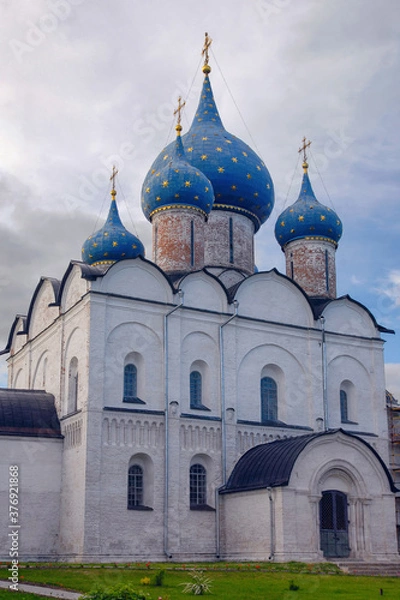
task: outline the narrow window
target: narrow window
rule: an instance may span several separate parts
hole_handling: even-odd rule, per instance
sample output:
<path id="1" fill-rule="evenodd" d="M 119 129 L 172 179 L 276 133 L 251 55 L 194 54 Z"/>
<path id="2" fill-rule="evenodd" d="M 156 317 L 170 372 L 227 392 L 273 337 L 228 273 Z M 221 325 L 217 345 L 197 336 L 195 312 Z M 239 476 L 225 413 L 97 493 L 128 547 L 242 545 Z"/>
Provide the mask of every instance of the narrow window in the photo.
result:
<path id="1" fill-rule="evenodd" d="M 340 406 L 341 422 L 348 422 L 348 399 L 347 394 L 344 390 L 340 390 Z"/>
<path id="2" fill-rule="evenodd" d="M 294 268 L 293 261 L 290 262 L 291 274 L 291 278 L 294 279 Z"/>
<path id="3" fill-rule="evenodd" d="M 326 291 L 329 292 L 329 261 L 328 250 L 325 250 L 325 265 L 326 283 Z"/>
<path id="4" fill-rule="evenodd" d="M 78 389 L 78 359 L 75 357 L 73 357 L 70 362 L 68 376 L 68 391 L 67 410 L 67 414 L 73 413 L 77 411 Z"/>
<path id="5" fill-rule="evenodd" d="M 194 223 L 192 219 L 191 224 L 191 262 L 191 266 L 194 266 L 194 253 L 195 255 L 194 248 Z"/>
<path id="6" fill-rule="evenodd" d="M 137 367 L 133 364 L 127 364 L 124 369 L 124 390 L 123 399 L 125 402 L 134 401 L 137 397 Z"/>
<path id="7" fill-rule="evenodd" d="M 192 371 L 190 374 L 190 408 L 197 408 L 202 406 L 202 377 L 200 372 L 196 371 Z"/>
<path id="8" fill-rule="evenodd" d="M 233 220 L 230 216 L 229 221 L 229 261 L 232 265 L 234 262 L 234 253 L 233 232 Z"/>
<path id="9" fill-rule="evenodd" d="M 137 465 L 132 465 L 128 471 L 128 489 L 127 508 L 131 509 L 135 507 L 143 505 L 143 470 L 141 466 Z"/>
<path id="10" fill-rule="evenodd" d="M 206 506 L 206 469 L 200 464 L 195 464 L 190 467 L 190 507 Z"/>
<path id="11" fill-rule="evenodd" d="M 267 377 L 263 377 L 261 380 L 261 419 L 263 423 L 271 421 L 276 421 L 278 417 L 277 404 L 277 385 L 274 379 Z"/>

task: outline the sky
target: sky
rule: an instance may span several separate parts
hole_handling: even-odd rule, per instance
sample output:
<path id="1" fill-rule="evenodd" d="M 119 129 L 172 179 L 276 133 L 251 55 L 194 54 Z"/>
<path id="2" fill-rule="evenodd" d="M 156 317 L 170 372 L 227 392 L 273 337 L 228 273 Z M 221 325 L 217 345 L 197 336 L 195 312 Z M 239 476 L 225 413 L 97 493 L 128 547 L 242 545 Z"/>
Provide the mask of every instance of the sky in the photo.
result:
<path id="1" fill-rule="evenodd" d="M 256 260 L 259 271 L 274 268 L 284 272 L 284 256 L 274 237 L 274 223 L 283 209 L 297 199 L 302 172 L 298 152 L 303 136 L 312 141 L 309 158 L 309 173 L 317 199 L 337 211 L 345 230 L 336 254 L 338 295 L 348 294 L 369 308 L 379 323 L 396 331 L 397 335 L 384 334 L 387 386 L 400 400 L 400 178 L 399 174 L 400 4 L 397 0 L 301 0 L 168 0 L 113 0 L 0 0 L 1 60 L 0 117 L 0 347 L 4 349 L 15 314 L 27 312 L 31 296 L 41 276 L 62 277 L 71 259 L 80 259 L 82 242 L 102 225 L 108 213 L 111 165 L 119 167 L 117 192 L 121 217 L 126 227 L 140 236 L 151 259 L 151 227 L 140 210 L 141 185 L 153 160 L 174 135 L 173 112 L 180 94 L 186 101 L 182 124 L 187 131 L 195 112 L 202 82 L 201 53 L 206 30 L 213 41 L 210 54 L 211 80 L 220 115 L 227 130 L 249 144 L 264 160 L 274 181 L 276 198 L 273 214 L 256 235 Z M 0 361 L 0 385 L 6 385 L 6 362 Z"/>

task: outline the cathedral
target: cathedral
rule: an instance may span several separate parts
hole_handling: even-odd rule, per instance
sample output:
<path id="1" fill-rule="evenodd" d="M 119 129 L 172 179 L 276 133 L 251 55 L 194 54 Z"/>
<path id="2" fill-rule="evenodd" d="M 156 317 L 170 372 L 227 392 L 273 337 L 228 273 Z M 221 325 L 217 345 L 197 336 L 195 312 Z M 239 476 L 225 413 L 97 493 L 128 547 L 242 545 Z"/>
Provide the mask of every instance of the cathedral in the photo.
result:
<path id="1" fill-rule="evenodd" d="M 0 390 L 1 560 L 9 560 L 8 474 L 18 475 L 19 560 L 89 562 L 254 560 L 316 562 L 339 559 L 371 562 L 399 560 L 396 532 L 395 501 L 397 490 L 390 473 L 382 333 L 387 333 L 365 306 L 348 296 L 337 297 L 335 256 L 342 233 L 342 223 L 335 211 L 319 202 L 313 191 L 307 160 L 308 141 L 303 140 L 303 177 L 297 200 L 276 219 L 275 236 L 286 258 L 286 272 L 256 270 L 254 259 L 254 236 L 270 216 L 274 205 L 274 184 L 266 165 L 248 145 L 225 129 L 210 86 L 209 37 L 205 39 L 202 89 L 190 130 L 181 130 L 182 101 L 178 101 L 176 139 L 157 155 L 143 182 L 141 205 L 152 229 L 152 259 L 148 259 L 141 241 L 124 227 L 119 215 L 113 169 L 110 207 L 106 223 L 83 243 L 81 260 L 72 260 L 61 280 L 42 276 L 33 294 L 26 315 L 16 315 L 3 353 L 8 355 L 8 388 Z"/>

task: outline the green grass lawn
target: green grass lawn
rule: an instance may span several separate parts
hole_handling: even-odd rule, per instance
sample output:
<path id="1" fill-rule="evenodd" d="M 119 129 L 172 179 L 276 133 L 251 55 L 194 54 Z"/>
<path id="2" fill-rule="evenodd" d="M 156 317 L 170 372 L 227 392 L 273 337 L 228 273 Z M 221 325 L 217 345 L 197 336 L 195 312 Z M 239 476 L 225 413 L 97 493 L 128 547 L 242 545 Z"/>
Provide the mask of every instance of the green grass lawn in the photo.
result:
<path id="1" fill-rule="evenodd" d="M 328 571 L 335 572 L 337 568 L 327 565 L 304 565 L 299 563 L 283 565 L 261 564 L 226 565 L 220 563 L 216 564 L 198 565 L 212 581 L 212 593 L 208 596 L 228 600 L 302 600 L 306 599 L 325 600 L 337 599 L 342 600 L 400 600 L 400 579 L 387 577 L 370 577 L 348 576 L 340 574 L 324 574 Z M 136 589 L 146 591 L 152 599 L 174 600 L 192 597 L 182 593 L 182 587 L 178 584 L 190 581 L 190 573 L 193 566 L 188 564 L 184 569 L 179 565 L 159 565 L 151 564 L 148 569 L 144 564 L 128 568 L 121 566 L 103 566 L 98 568 L 72 565 L 54 568 L 33 567 L 20 569 L 20 583 L 40 583 L 87 593 L 96 587 L 107 587 L 128 583 Z M 141 584 L 140 580 L 146 577 L 152 579 L 160 569 L 165 569 L 165 577 L 162 587 Z M 0 600 L 9 600 L 14 592 L 0 589 Z M 17 600 L 35 600 L 35 595 L 20 592 Z M 0 579 L 7 579 L 8 571 L 3 567 L 0 571 Z M 298 589 L 290 590 L 291 581 Z"/>

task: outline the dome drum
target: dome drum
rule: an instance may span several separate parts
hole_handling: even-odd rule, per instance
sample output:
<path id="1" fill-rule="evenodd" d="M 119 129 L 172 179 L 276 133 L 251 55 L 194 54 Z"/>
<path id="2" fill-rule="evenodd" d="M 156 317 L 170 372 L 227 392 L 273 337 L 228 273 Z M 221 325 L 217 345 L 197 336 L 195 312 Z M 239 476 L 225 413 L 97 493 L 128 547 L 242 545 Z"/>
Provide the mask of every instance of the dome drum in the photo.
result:
<path id="1" fill-rule="evenodd" d="M 153 261 L 166 273 L 185 273 L 195 270 L 204 268 L 204 232 L 205 220 L 203 215 L 198 211 L 189 208 L 179 207 L 157 212 L 152 216 L 153 232 Z"/>
<path id="2" fill-rule="evenodd" d="M 204 262 L 206 266 L 218 266 L 226 268 L 234 268 L 239 269 L 251 275 L 254 271 L 254 231 L 255 227 L 253 221 L 240 214 L 229 211 L 213 210 L 210 215 L 205 232 L 205 239 Z"/>

